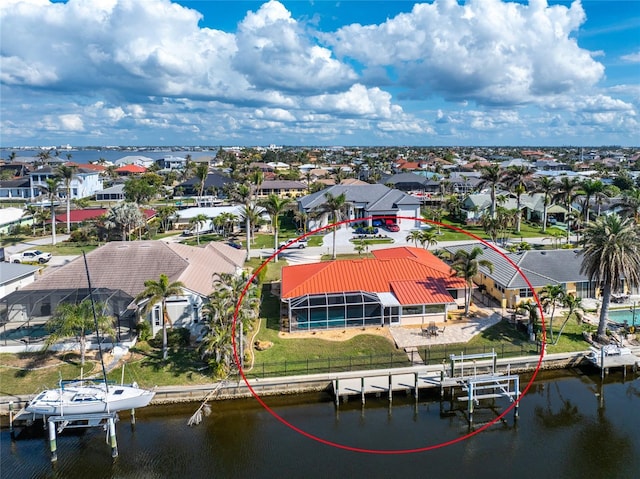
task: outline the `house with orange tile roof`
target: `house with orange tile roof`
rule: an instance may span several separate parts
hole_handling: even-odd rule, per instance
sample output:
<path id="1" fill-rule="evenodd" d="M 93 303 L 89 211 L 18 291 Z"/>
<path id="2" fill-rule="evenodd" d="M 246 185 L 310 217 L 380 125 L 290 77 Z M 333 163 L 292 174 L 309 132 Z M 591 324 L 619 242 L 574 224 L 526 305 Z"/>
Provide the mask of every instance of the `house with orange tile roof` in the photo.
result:
<path id="1" fill-rule="evenodd" d="M 133 164 L 127 164 L 129 165 L 122 166 L 114 170 L 119 176 L 127 176 L 141 174 L 146 172 L 148 170 L 144 166 L 140 166 Z"/>
<path id="2" fill-rule="evenodd" d="M 434 321 L 446 321 L 448 312 L 464 304 L 465 281 L 453 275 L 451 267 L 427 250 L 410 247 L 400 247 L 373 251 L 374 258 L 333 261 L 287 266 L 282 269 L 281 298 L 290 332 L 322 329 L 373 326 L 414 325 Z"/>

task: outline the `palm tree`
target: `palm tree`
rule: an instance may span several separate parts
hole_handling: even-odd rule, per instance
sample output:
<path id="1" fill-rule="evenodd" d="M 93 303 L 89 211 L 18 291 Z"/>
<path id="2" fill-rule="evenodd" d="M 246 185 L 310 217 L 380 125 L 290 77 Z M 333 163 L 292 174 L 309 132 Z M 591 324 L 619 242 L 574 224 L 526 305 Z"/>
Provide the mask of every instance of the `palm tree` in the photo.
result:
<path id="1" fill-rule="evenodd" d="M 36 237 L 36 226 L 37 222 L 36 221 L 39 209 L 34 205 L 26 205 L 22 216 L 24 217 L 26 216 L 31 217 L 32 221 L 32 236 Z"/>
<path id="2" fill-rule="evenodd" d="M 534 335 L 535 333 L 535 327 L 539 318 L 539 307 L 537 303 L 530 301 L 525 302 L 521 303 L 517 306 L 516 310 L 520 312 L 524 312 L 527 314 L 528 318 L 527 332 L 531 340 L 535 339 Z"/>
<path id="3" fill-rule="evenodd" d="M 640 228 L 629 218 L 623 219 L 616 214 L 601 216 L 584 231 L 583 241 L 585 246 L 581 253 L 583 257 L 581 269 L 581 273 L 585 273 L 591 281 L 601 284 L 602 303 L 597 333 L 598 339 L 604 339 L 610 301 L 612 292 L 619 290 L 625 286 L 630 289 L 640 284 Z"/>
<path id="4" fill-rule="evenodd" d="M 419 241 L 421 236 L 421 231 L 419 230 L 411 230 L 407 235 L 405 239 L 408 242 L 414 242 L 415 247 L 417 247 Z"/>
<path id="5" fill-rule="evenodd" d="M 202 226 L 206 224 L 209 219 L 205 214 L 201 213 L 189 219 L 189 225 L 195 228 L 196 232 L 197 245 L 200 245 L 200 233 Z"/>
<path id="6" fill-rule="evenodd" d="M 469 315 L 469 310 L 471 299 L 471 293 L 473 285 L 473 278 L 478 274 L 480 266 L 488 268 L 490 272 L 493 272 L 493 264 L 487 260 L 478 260 L 478 257 L 484 253 L 480 247 L 475 247 L 469 252 L 461 249 L 455 253 L 451 267 L 455 272 L 456 276 L 464 279 L 466 283 L 465 294 L 465 315 Z"/>
<path id="7" fill-rule="evenodd" d="M 264 174 L 261 170 L 257 169 L 250 174 L 250 181 L 254 186 L 254 201 L 257 201 L 259 191 L 261 186 L 264 181 Z"/>
<path id="8" fill-rule="evenodd" d="M 601 180 L 587 179 L 580 183 L 581 195 L 585 197 L 583 208 L 584 217 L 586 224 L 589 224 L 590 218 L 590 202 L 591 198 L 595 197 L 604 193 L 605 185 Z"/>
<path id="9" fill-rule="evenodd" d="M 199 197 L 202 198 L 209 169 L 209 165 L 207 161 L 207 163 L 201 163 L 197 165 L 195 172 L 197 179 L 198 177 L 199 193 Z"/>
<path id="10" fill-rule="evenodd" d="M 633 188 L 623 192 L 621 200 L 613 206 L 620 208 L 623 213 L 628 216 L 633 217 L 636 223 L 640 223 L 640 188 Z"/>
<path id="11" fill-rule="evenodd" d="M 522 194 L 524 194 L 531 183 L 531 179 L 533 171 L 531 168 L 521 165 L 515 165 L 508 168 L 504 176 L 504 181 L 513 191 L 516 194 L 517 210 L 516 233 L 520 233 L 521 227 L 521 218 L 522 214 L 521 209 L 521 200 Z"/>
<path id="12" fill-rule="evenodd" d="M 166 306 L 166 301 L 169 297 L 176 296 L 180 296 L 183 292 L 184 284 L 179 281 L 169 282 L 168 275 L 161 274 L 158 280 L 146 280 L 144 283 L 145 289 L 135 297 L 137 303 L 146 300 L 147 302 L 143 310 L 145 313 L 149 313 L 157 303 L 161 303 L 161 310 L 163 318 L 162 326 L 163 338 L 163 360 L 166 360 L 168 355 L 167 332 L 167 326 L 171 324 L 171 320 L 168 314 Z"/>
<path id="13" fill-rule="evenodd" d="M 47 338 L 45 344 L 45 349 L 49 347 L 60 340 L 72 337 L 76 339 L 79 343 L 80 349 L 81 365 L 83 368 L 85 363 L 86 343 L 87 334 L 88 335 L 95 331 L 95 326 L 93 314 L 93 307 L 90 299 L 85 299 L 78 304 L 66 303 L 62 303 L 57 306 L 53 315 L 46 323 L 46 327 L 50 334 Z M 99 332 L 104 336 L 115 335 L 115 330 L 112 317 L 103 313 L 106 309 L 103 303 L 95 303 L 96 318 Z"/>
<path id="14" fill-rule="evenodd" d="M 565 208 L 567 212 L 565 218 L 567 225 L 567 240 L 570 235 L 570 220 L 568 216 L 572 209 L 571 205 L 577 195 L 577 191 L 579 180 L 576 178 L 572 178 L 563 176 L 557 184 L 556 192 L 553 197 L 553 201 L 559 201 Z"/>
<path id="15" fill-rule="evenodd" d="M 575 316 L 576 320 L 580 322 L 582 319 L 582 315 L 580 314 L 584 312 L 581 303 L 582 298 L 577 297 L 572 294 L 567 294 L 569 295 L 565 295 L 562 301 L 562 305 L 567 308 L 567 312 L 564 320 L 558 333 L 558 336 L 553 344 L 556 345 L 557 344 L 566 325 L 571 318 Z"/>
<path id="16" fill-rule="evenodd" d="M 320 213 L 329 213 L 329 224 L 335 224 L 342 220 L 342 218 L 348 207 L 345 193 L 335 196 L 328 192 L 324 194 L 326 200 L 319 210 Z M 336 231 L 337 225 L 332 228 L 333 239 L 332 237 L 332 259 L 336 260 Z"/>
<path id="17" fill-rule="evenodd" d="M 67 234 L 69 234 L 71 230 L 70 215 L 71 189 L 71 182 L 76 172 L 77 168 L 75 165 L 64 165 L 64 164 L 57 167 L 56 171 L 56 175 L 61 179 L 64 184 L 66 192 L 66 204 L 67 226 Z"/>
<path id="18" fill-rule="evenodd" d="M 263 201 L 262 205 L 267 211 L 271 217 L 271 221 L 274 234 L 274 248 L 277 252 L 278 248 L 279 214 L 280 216 L 292 200 L 288 198 L 281 198 L 275 194 L 271 194 Z M 277 262 L 278 256 L 276 253 L 275 259 Z"/>
<path id="19" fill-rule="evenodd" d="M 246 237 L 246 245 L 247 259 L 249 259 L 251 252 L 251 242 L 253 238 L 253 230 L 254 226 L 260 223 L 262 208 L 255 204 L 250 202 L 246 203 L 240 211 L 240 219 L 245 221 Z"/>
<path id="20" fill-rule="evenodd" d="M 496 189 L 501 184 L 502 174 L 499 165 L 493 164 L 481 168 L 481 176 L 477 188 L 482 189 L 486 187 L 490 187 L 491 205 L 490 213 L 491 217 L 495 217 L 496 211 Z"/>
<path id="21" fill-rule="evenodd" d="M 551 199 L 556 189 L 556 184 L 555 180 L 550 177 L 546 176 L 541 176 L 536 180 L 536 184 L 535 191 L 543 194 L 543 209 L 542 228 L 542 232 L 545 233 L 547 228 L 548 207 L 549 207 Z"/>
<path id="22" fill-rule="evenodd" d="M 437 239 L 437 235 L 434 231 L 430 230 L 421 230 L 419 236 L 418 240 L 423 248 L 428 249 L 432 246 L 436 246 L 438 242 Z"/>
<path id="23" fill-rule="evenodd" d="M 563 302 L 565 295 L 565 291 L 561 284 L 547 284 L 541 291 L 541 297 L 540 295 L 541 302 L 545 310 L 550 307 L 551 309 L 551 313 L 549 323 L 550 340 L 553 341 L 553 321 L 557 305 Z"/>
<path id="24" fill-rule="evenodd" d="M 135 203 L 119 203 L 110 208 L 106 214 L 105 226 L 109 229 L 120 228 L 121 240 L 126 242 L 128 235 L 132 229 L 142 227 L 145 223 L 144 217 L 139 208 Z"/>
<path id="25" fill-rule="evenodd" d="M 52 245 L 56 245 L 56 230 L 55 207 L 54 202 L 58 197 L 57 193 L 60 186 L 60 179 L 57 177 L 50 177 L 46 179 L 46 186 L 41 187 L 44 191 L 48 199 L 50 206 L 51 217 L 52 231 Z"/>
<path id="26" fill-rule="evenodd" d="M 203 307 L 203 313 L 206 324 L 206 331 L 199 350 L 203 359 L 211 357 L 217 369 L 216 376 L 225 376 L 229 372 L 232 361 L 233 345 L 233 321 L 237 306 L 237 323 L 240 341 L 239 350 L 241 363 L 244 357 L 243 332 L 251 330 L 251 321 L 257 317 L 259 309 L 259 298 L 257 285 L 253 283 L 247 285 L 247 276 L 222 273 L 214 282 L 214 292 L 209 296 L 209 300 Z"/>

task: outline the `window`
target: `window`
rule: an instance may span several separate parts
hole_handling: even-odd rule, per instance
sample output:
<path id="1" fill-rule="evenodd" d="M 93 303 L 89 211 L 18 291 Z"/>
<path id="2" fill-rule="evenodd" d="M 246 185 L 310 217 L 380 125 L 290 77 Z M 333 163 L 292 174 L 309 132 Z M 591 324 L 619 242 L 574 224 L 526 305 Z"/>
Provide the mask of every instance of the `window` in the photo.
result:
<path id="1" fill-rule="evenodd" d="M 520 297 L 529 298 L 533 297 L 533 293 L 531 289 L 529 288 L 523 288 L 525 289 L 520 289 L 519 294 Z"/>
<path id="2" fill-rule="evenodd" d="M 423 308 L 422 304 L 417 306 L 403 306 L 402 309 L 402 314 L 405 315 L 411 315 L 422 314 L 423 312 Z"/>
<path id="3" fill-rule="evenodd" d="M 152 311 L 152 316 L 154 325 L 156 326 L 160 326 L 161 324 L 161 318 L 160 320 L 161 314 L 160 307 L 155 307 Z"/>

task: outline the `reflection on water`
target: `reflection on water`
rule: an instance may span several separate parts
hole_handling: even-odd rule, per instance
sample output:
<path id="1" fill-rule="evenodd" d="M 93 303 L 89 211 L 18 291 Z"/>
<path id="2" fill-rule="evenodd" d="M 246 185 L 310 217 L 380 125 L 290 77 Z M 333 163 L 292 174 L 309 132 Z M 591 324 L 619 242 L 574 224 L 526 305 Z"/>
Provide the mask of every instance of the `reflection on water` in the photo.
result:
<path id="1" fill-rule="evenodd" d="M 367 454 L 338 449 L 308 438 L 284 425 L 252 400 L 213 404 L 213 413 L 198 426 L 189 428 L 185 423 L 198 406 L 193 404 L 168 407 L 151 407 L 138 411 L 135 430 L 130 426 L 128 415 L 123 414 L 118 425 L 119 457 L 113 462 L 102 430 L 94 429 L 81 434 L 60 436 L 58 443 L 58 465 L 51 467 L 46 438 L 11 441 L 5 428 L 1 437 L 2 477 L 127 478 L 203 477 L 242 478 L 411 477 L 532 478 L 547 477 L 576 478 L 635 478 L 640 467 L 640 416 L 637 412 L 640 393 L 640 378 L 622 382 L 622 376 L 610 375 L 602 386 L 598 377 L 569 372 L 541 374 L 522 401 L 518 421 L 510 413 L 503 420 L 470 438 L 450 446 L 413 454 Z M 390 407 L 386 399 L 369 400 L 363 409 L 358 400 L 342 404 L 337 413 L 330 397 L 323 394 L 303 397 L 265 398 L 266 402 L 287 422 L 311 435 L 350 447 L 395 451 L 430 446 L 463 436 L 471 430 L 464 409 L 458 401 L 423 397 L 416 403 L 411 396 L 397 395 Z M 509 404 L 503 400 L 481 404 L 473 416 L 476 427 L 495 418 Z"/>

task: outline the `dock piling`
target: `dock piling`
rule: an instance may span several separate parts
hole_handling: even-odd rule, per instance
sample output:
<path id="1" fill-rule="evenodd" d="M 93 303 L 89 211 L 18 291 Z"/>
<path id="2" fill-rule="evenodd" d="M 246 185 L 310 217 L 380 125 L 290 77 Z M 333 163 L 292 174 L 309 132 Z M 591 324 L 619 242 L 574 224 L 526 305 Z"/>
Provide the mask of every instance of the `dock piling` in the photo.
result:
<path id="1" fill-rule="evenodd" d="M 109 436 L 109 440 L 111 448 L 111 454 L 112 458 L 116 458 L 118 455 L 117 442 L 115 426 L 115 422 L 113 417 L 109 417 L 108 422 Z"/>
<path id="2" fill-rule="evenodd" d="M 49 440 L 51 456 L 51 462 L 57 462 L 58 457 L 57 456 L 56 430 L 54 421 L 50 420 L 49 419 L 48 424 Z"/>

